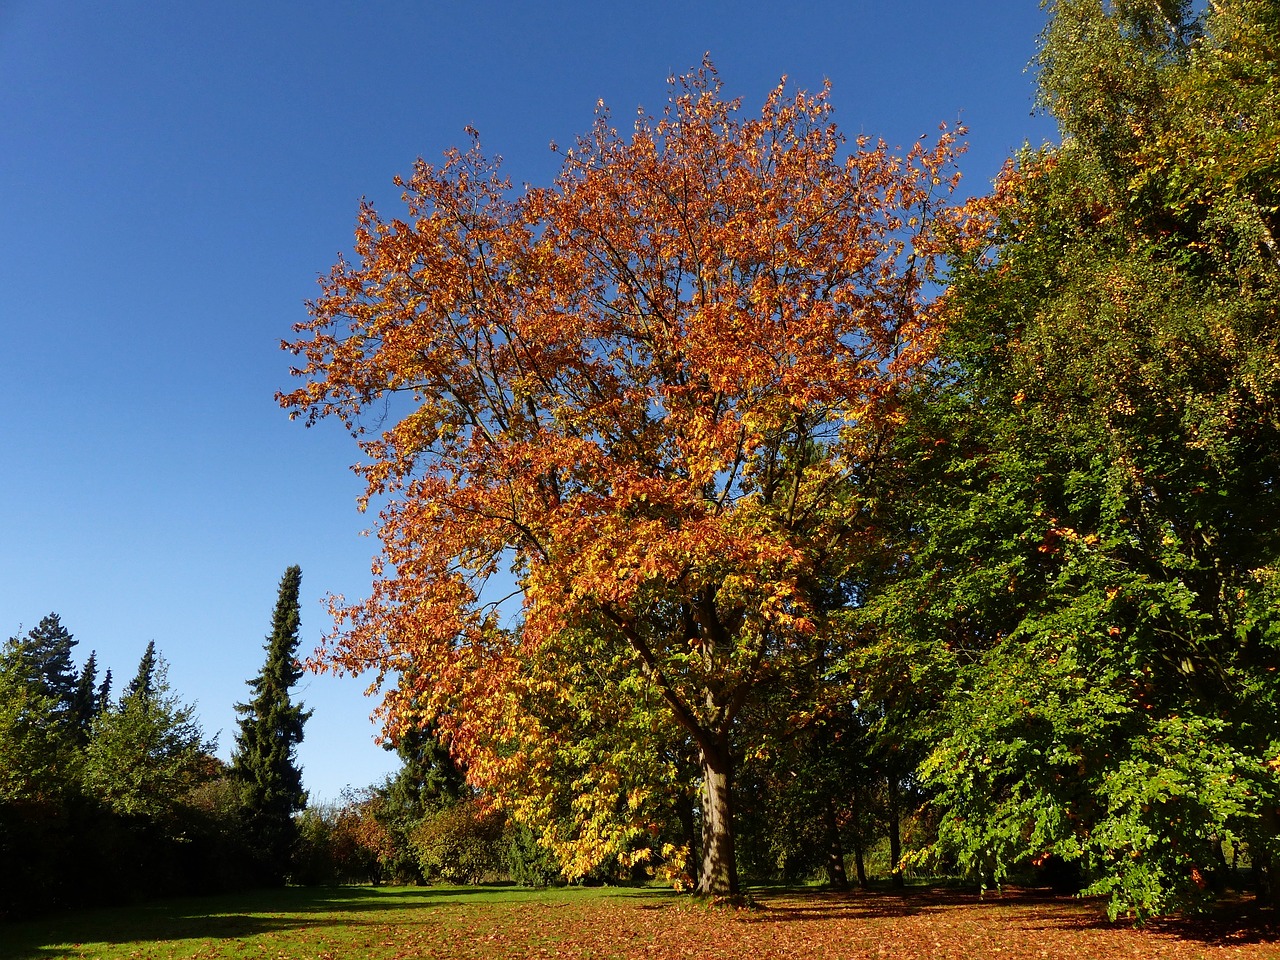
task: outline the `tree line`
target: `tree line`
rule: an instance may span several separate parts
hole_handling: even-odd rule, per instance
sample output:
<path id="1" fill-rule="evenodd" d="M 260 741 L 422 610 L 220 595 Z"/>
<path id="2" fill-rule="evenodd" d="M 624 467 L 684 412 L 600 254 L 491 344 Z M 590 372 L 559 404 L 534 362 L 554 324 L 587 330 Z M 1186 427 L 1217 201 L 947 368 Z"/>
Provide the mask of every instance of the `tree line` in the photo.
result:
<path id="1" fill-rule="evenodd" d="M 431 730 L 490 803 L 533 832 L 570 878 L 601 867 L 654 869 L 705 894 L 736 894 L 744 870 L 828 867 L 833 881 L 874 842 L 888 841 L 893 872 L 927 868 L 996 883 L 1042 870 L 1140 916 L 1205 903 L 1246 877 L 1267 901 L 1280 897 L 1279 691 L 1280 253 L 1280 5 L 1271 0 L 1113 2 L 1057 0 L 1036 61 L 1041 106 L 1058 120 L 1062 141 L 1013 156 L 987 196 L 955 199 L 961 130 L 947 130 L 898 156 L 865 136 L 848 143 L 834 123 L 829 92 L 773 91 L 756 117 L 726 96 L 711 63 L 673 81 L 667 109 L 618 131 L 603 108 L 550 185 L 516 191 L 477 140 L 402 179 L 406 213 L 390 220 L 363 204 L 352 258 L 333 267 L 289 348 L 303 384 L 278 399 L 306 423 L 337 416 L 355 435 L 383 545 L 370 598 L 338 609 L 338 634 L 321 659 L 337 669 L 379 665 L 391 679 L 382 710 L 394 742 Z M 498 599 L 513 583 L 523 606 L 513 619 Z"/>
<path id="2" fill-rule="evenodd" d="M 294 658 L 297 642 L 300 571 L 295 565 L 283 574 L 263 671 L 248 684 L 254 694 L 248 703 L 235 705 L 240 721 L 230 765 L 215 756 L 216 743 L 205 736 L 194 711 L 170 686 L 166 661 L 150 641 L 133 677 L 115 697 L 110 668 L 100 674 L 95 651 L 77 668 L 72 654 L 77 642 L 56 613 L 44 617 L 37 626 L 6 641 L 0 653 L 0 918 L 71 906 L 283 882 L 289 874 L 297 832 L 293 815 L 306 804 L 294 753 L 309 713 L 291 701 L 290 688 L 301 674 Z"/>

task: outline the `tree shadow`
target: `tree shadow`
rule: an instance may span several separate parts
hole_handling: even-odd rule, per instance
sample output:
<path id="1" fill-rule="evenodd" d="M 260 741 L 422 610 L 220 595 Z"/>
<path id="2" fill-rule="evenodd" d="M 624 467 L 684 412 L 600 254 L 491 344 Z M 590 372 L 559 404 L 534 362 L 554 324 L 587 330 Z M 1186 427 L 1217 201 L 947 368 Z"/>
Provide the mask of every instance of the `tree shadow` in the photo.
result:
<path id="1" fill-rule="evenodd" d="M 1132 920 L 1108 920 L 1104 898 L 1081 898 L 1042 888 L 1011 888 L 980 894 L 974 889 L 932 887 L 887 891 L 760 891 L 760 898 L 766 909 L 756 916 L 742 918 L 746 921 L 811 921 L 825 919 L 891 919 L 983 909 L 1001 910 L 1003 925 L 1016 924 L 1029 931 L 1120 930 L 1133 928 Z M 1280 942 L 1280 919 L 1273 910 L 1244 899 L 1221 904 L 1209 915 L 1159 918 L 1145 922 L 1139 929 L 1159 938 L 1189 942 L 1209 947 L 1258 945 Z"/>
<path id="2" fill-rule="evenodd" d="M 768 889 L 759 891 L 759 899 L 766 909 L 759 920 L 800 920 L 809 921 L 826 918 L 896 919 L 979 905 L 983 901 L 976 891 L 953 888 L 920 887 L 897 890 L 851 890 L 847 891 L 800 889 Z M 773 899 L 781 895 L 783 899 Z"/>
<path id="3" fill-rule="evenodd" d="M 1250 900 L 1238 899 L 1218 904 L 1206 915 L 1172 916 L 1149 919 L 1138 925 L 1126 917 L 1111 921 L 1106 916 L 1104 899 L 1077 901 L 1091 904 L 1096 908 L 1089 912 L 1025 912 L 1025 923 L 1029 929 L 1138 929 L 1160 938 L 1197 944 L 1209 947 L 1244 946 L 1280 943 L 1280 919 L 1273 910 Z"/>
<path id="4" fill-rule="evenodd" d="M 360 913 L 395 911 L 397 924 L 412 925 L 406 914 L 505 890 L 519 897 L 519 888 L 479 886 L 382 888 L 352 887 L 270 889 L 207 897 L 189 897 L 114 908 L 100 908 L 0 924 L 0 960 L 43 960 L 66 955 L 65 943 L 95 943 L 168 942 L 190 940 L 234 940 L 293 930 L 374 925 L 386 920 L 360 919 Z"/>

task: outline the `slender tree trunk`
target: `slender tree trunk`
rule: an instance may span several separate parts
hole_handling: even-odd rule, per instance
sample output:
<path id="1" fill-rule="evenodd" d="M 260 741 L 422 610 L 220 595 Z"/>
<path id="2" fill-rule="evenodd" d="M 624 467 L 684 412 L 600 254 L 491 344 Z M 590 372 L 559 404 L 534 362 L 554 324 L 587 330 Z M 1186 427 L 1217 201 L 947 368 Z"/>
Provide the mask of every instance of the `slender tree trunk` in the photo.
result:
<path id="1" fill-rule="evenodd" d="M 865 866 L 864 851 L 864 845 L 860 835 L 854 838 L 853 843 L 853 849 L 856 875 L 859 888 L 864 890 L 869 887 L 868 879 Z"/>
<path id="2" fill-rule="evenodd" d="M 830 886 L 840 890 L 845 890 L 849 887 L 844 862 L 844 853 L 837 820 L 834 800 L 829 798 L 826 805 L 825 819 L 828 853 L 826 869 Z"/>
<path id="3" fill-rule="evenodd" d="M 703 778 L 702 805 L 702 860 L 697 889 L 700 895 L 709 896 L 736 895 L 739 891 L 739 886 L 734 845 L 732 791 L 732 767 L 727 738 L 721 737 L 716 742 L 703 745 L 699 749 Z"/>
<path id="4" fill-rule="evenodd" d="M 888 780 L 888 790 L 890 855 L 892 866 L 892 883 L 895 888 L 901 888 L 905 886 L 905 880 L 901 867 L 901 830 L 900 787 L 895 775 L 889 775 Z"/>
<path id="5" fill-rule="evenodd" d="M 697 845 L 697 835 L 695 823 L 694 802 L 692 797 L 683 793 L 676 801 L 677 813 L 681 827 L 681 840 L 687 851 L 686 861 L 682 866 L 684 871 L 691 880 L 696 880 L 699 865 L 696 851 Z"/>
<path id="6" fill-rule="evenodd" d="M 1280 865 L 1268 850 L 1264 855 L 1254 860 L 1255 881 L 1260 899 L 1274 908 L 1280 911 Z M 1262 811 L 1261 819 L 1263 827 L 1269 837 L 1275 837 L 1280 831 L 1280 813 L 1274 808 L 1268 807 Z"/>

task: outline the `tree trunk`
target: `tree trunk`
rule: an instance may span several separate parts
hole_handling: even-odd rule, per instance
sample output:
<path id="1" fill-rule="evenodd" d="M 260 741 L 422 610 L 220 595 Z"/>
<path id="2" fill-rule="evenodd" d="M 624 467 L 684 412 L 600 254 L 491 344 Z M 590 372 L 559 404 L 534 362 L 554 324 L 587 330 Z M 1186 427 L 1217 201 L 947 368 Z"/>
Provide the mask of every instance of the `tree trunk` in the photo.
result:
<path id="1" fill-rule="evenodd" d="M 715 743 L 701 746 L 699 751 L 703 777 L 702 806 L 702 860 L 697 889 L 698 894 L 705 896 L 736 895 L 739 891 L 734 844 L 732 796 L 732 764 L 727 739 L 722 737 Z"/>
<path id="2" fill-rule="evenodd" d="M 895 775 L 889 775 L 888 780 L 888 790 L 890 857 L 892 865 L 892 885 L 896 888 L 901 888 L 905 886 L 905 880 L 901 866 L 901 830 L 900 787 Z"/>
<path id="3" fill-rule="evenodd" d="M 864 852 L 864 846 L 860 835 L 853 839 L 854 850 L 853 848 L 856 875 L 859 888 L 866 890 L 869 886 L 865 865 Z"/>
<path id="4" fill-rule="evenodd" d="M 1254 858 L 1254 870 L 1259 900 L 1280 911 L 1280 865 L 1269 850 Z M 1262 810 L 1261 824 L 1268 837 L 1275 837 L 1280 831 L 1280 811 L 1273 807 L 1267 806 Z"/>
<path id="5" fill-rule="evenodd" d="M 682 865 L 682 870 L 691 881 L 696 877 L 698 868 L 696 822 L 693 798 L 687 794 L 681 794 L 676 801 L 677 814 L 681 827 L 681 839 L 687 853 L 685 861 Z"/>
<path id="6" fill-rule="evenodd" d="M 835 809 L 834 800 L 828 799 L 825 814 L 825 822 L 828 852 L 826 869 L 829 883 L 834 889 L 845 890 L 849 887 L 844 862 L 844 853 L 840 838 L 840 834 Z"/>

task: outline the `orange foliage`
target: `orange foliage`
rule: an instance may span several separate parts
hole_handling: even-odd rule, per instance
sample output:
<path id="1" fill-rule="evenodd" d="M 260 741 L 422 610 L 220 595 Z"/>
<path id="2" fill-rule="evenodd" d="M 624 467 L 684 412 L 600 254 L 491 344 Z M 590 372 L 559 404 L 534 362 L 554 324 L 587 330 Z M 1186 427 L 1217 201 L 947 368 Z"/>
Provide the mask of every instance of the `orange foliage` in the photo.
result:
<path id="1" fill-rule="evenodd" d="M 404 186 L 405 219 L 383 220 L 368 203 L 361 207 L 353 261 L 336 264 L 292 344 L 304 385 L 279 397 L 294 417 L 339 417 L 360 440 L 368 498 L 382 503 L 373 595 L 360 603 L 334 603 L 338 629 L 316 663 L 322 668 L 404 674 L 411 663 L 416 689 L 393 688 L 382 705 L 390 731 L 431 718 L 482 786 L 509 774 L 524 724 L 519 705 L 530 683 L 553 691 L 563 677 L 531 676 L 530 659 L 545 641 L 583 631 L 618 653 L 655 688 L 678 731 L 703 753 L 727 749 L 727 734 L 756 683 L 811 664 L 813 649 L 839 646 L 838 632 L 815 601 L 814 585 L 847 569 L 862 537 L 851 504 L 895 417 L 895 397 L 934 349 L 938 310 L 928 295 L 942 217 L 952 230 L 959 218 L 948 205 L 957 139 L 951 131 L 899 158 L 863 137 L 852 150 L 831 121 L 828 92 L 789 94 L 780 83 L 754 119 L 723 97 L 714 68 L 708 65 L 674 82 L 661 117 L 639 116 L 629 137 L 618 134 L 606 110 L 571 150 L 554 185 L 515 192 L 479 147 L 449 152 L 439 168 L 420 161 Z M 524 599 L 519 630 L 503 630 L 485 585 L 508 571 Z"/>

